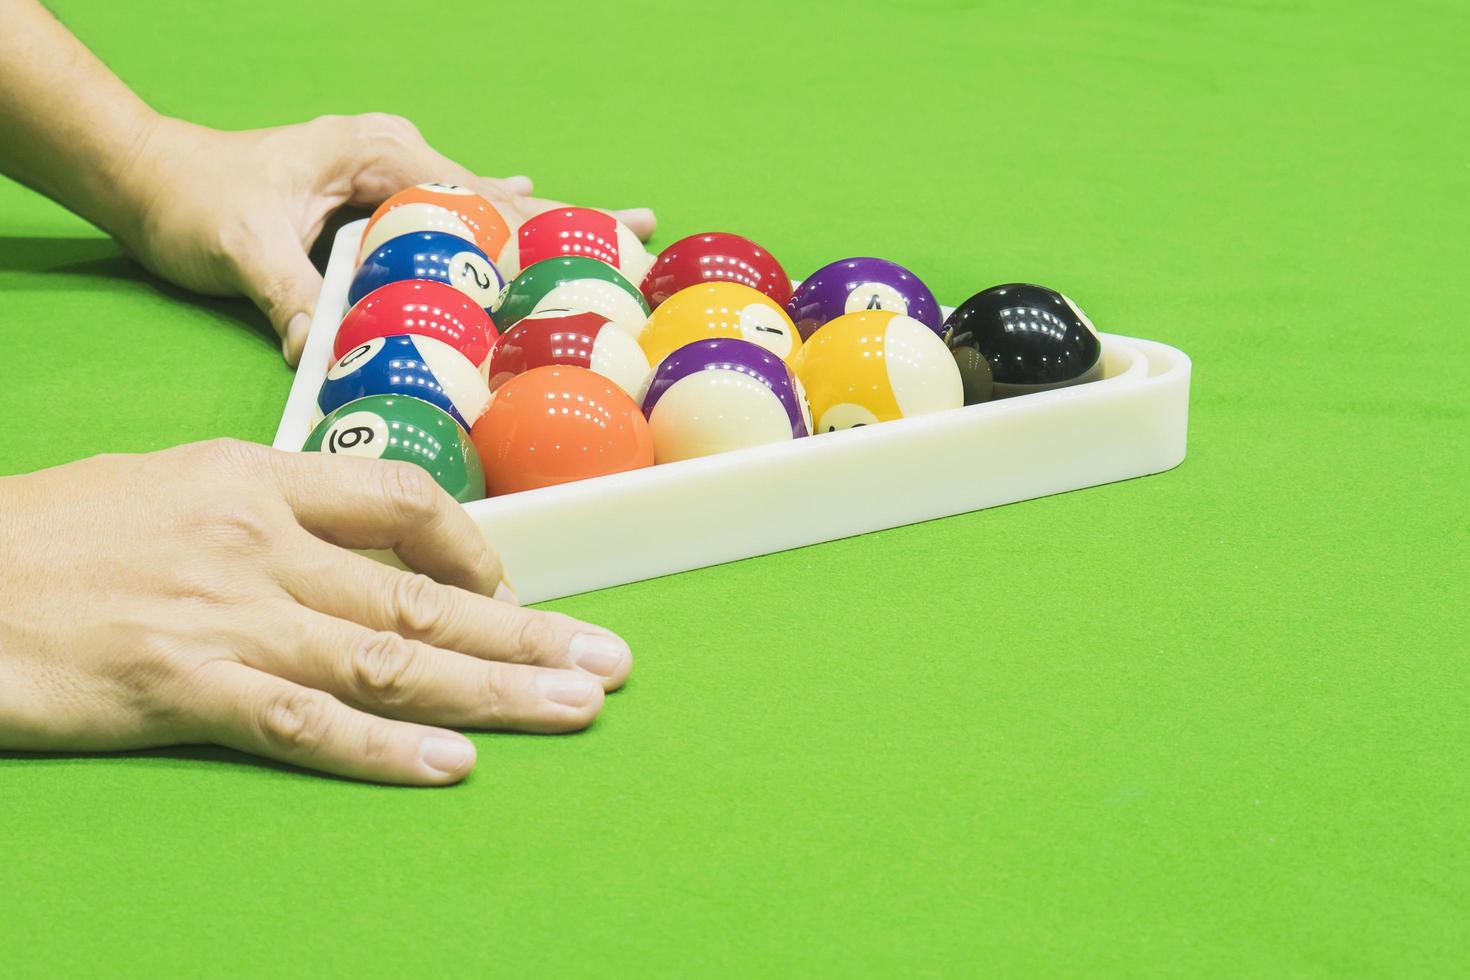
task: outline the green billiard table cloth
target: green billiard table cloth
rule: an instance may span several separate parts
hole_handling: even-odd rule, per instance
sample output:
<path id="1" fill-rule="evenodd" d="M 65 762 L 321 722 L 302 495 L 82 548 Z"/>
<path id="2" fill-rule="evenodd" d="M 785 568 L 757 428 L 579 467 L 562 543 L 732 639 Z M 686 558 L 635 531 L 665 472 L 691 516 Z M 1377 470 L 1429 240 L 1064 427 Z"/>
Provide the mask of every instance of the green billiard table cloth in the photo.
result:
<path id="1" fill-rule="evenodd" d="M 585 204 L 656 207 L 662 220 L 651 250 L 698 231 L 731 230 L 765 243 L 796 276 L 845 255 L 885 255 L 915 270 L 947 304 L 997 282 L 1038 281 L 1068 292 L 1102 329 L 1174 344 L 1194 359 L 1188 459 L 1166 473 L 560 600 L 549 607 L 615 628 L 634 646 L 634 675 L 589 731 L 566 738 L 476 733 L 480 766 L 462 786 L 428 791 L 353 784 L 202 746 L 110 755 L 0 754 L 0 975 L 1067 976 L 1448 976 L 1470 964 L 1470 552 L 1466 392 L 1470 171 L 1465 164 L 1470 10 L 1463 3 L 995 2 L 489 5 L 421 9 L 362 2 L 128 5 L 56 0 L 56 13 L 158 109 L 214 126 L 245 129 L 369 109 L 408 115 L 443 152 L 487 174 L 532 174 L 541 194 Z M 0 181 L 0 330 L 6 361 L 0 475 L 225 435 L 269 443 L 292 380 L 263 318 L 242 301 L 196 298 L 148 276 L 95 229 L 18 185 Z"/>

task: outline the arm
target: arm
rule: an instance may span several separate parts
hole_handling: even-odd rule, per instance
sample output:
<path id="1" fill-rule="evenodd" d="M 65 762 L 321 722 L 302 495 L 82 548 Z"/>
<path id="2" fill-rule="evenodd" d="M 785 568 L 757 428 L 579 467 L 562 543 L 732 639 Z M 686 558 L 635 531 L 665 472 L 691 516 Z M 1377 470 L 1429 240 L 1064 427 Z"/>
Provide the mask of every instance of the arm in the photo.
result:
<path id="1" fill-rule="evenodd" d="M 416 183 L 438 181 L 471 187 L 495 204 L 513 224 L 559 203 L 532 197 L 529 178 L 485 179 L 434 151 L 409 121 L 390 115 L 326 116 L 303 124 L 241 132 L 218 131 L 160 115 L 148 107 L 35 0 L 0 0 L 0 133 L 15 134 L 0 141 L 0 170 L 49 196 L 106 230 L 151 271 L 197 293 L 248 296 L 266 315 L 281 338 L 284 357 L 293 365 L 299 356 L 322 281 L 306 255 L 332 211 L 345 204 L 372 208 L 392 193 Z M 614 213 L 645 239 L 653 232 L 653 212 L 641 208 Z"/>
<path id="2" fill-rule="evenodd" d="M 409 784 L 442 784 L 462 779 L 475 763 L 474 746 L 452 727 L 564 732 L 589 725 L 632 667 L 627 644 L 600 627 L 517 606 L 496 558 L 464 511 L 422 471 L 408 464 L 312 454 L 286 454 L 243 443 L 217 442 L 146 455 L 99 457 L 0 481 L 0 750 L 106 750 L 210 742 L 350 777 Z M 269 316 L 294 361 L 321 281 L 305 254 L 332 209 L 344 203 L 370 206 L 405 185 L 436 179 L 473 186 L 516 219 L 555 205 L 529 197 L 530 181 L 481 179 L 430 149 L 407 121 L 387 116 L 326 117 L 298 126 L 238 133 L 210 130 L 153 113 L 34 0 L 0 0 L 0 168 L 108 230 L 154 272 L 201 292 L 250 295 Z M 390 569 L 346 550 L 392 548 L 417 575 Z M 652 213 L 622 215 L 644 234 L 652 230 Z"/>
<path id="3" fill-rule="evenodd" d="M 0 19 L 6 26 L 0 33 L 0 132 L 8 134 L 0 143 L 0 171 L 59 202 L 115 236 L 123 233 L 130 213 L 125 201 L 141 191 L 122 186 L 159 117 L 35 0 L 0 0 Z"/>

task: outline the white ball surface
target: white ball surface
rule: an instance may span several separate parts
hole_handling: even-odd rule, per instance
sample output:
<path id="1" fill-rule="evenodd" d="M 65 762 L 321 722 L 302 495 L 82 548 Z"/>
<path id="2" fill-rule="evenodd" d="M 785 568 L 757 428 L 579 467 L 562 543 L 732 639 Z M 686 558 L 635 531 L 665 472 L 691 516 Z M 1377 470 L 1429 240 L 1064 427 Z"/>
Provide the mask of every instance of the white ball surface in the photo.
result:
<path id="1" fill-rule="evenodd" d="M 590 369 L 612 380 L 632 397 L 636 398 L 650 371 L 650 365 L 641 347 L 629 332 L 611 322 L 598 332 L 593 348 L 590 363 Z"/>
<path id="2" fill-rule="evenodd" d="M 391 239 L 407 234 L 422 232 L 440 232 L 450 234 L 472 243 L 476 241 L 473 232 L 459 216 L 446 208 L 430 203 L 412 203 L 393 208 L 372 224 L 364 236 L 358 257 L 359 264 L 377 248 Z"/>
<path id="3" fill-rule="evenodd" d="M 961 377 L 953 356 L 946 345 L 933 330 L 913 318 L 900 315 L 892 318 L 885 331 L 883 356 L 895 400 L 905 418 L 963 406 L 963 386 Z"/>
<path id="4" fill-rule="evenodd" d="M 595 312 L 604 316 L 635 339 L 647 321 L 648 315 L 638 301 L 628 292 L 616 284 L 603 279 L 582 279 L 563 282 L 547 292 L 532 311 L 563 310 L 577 312 Z"/>
<path id="5" fill-rule="evenodd" d="M 413 336 L 413 342 L 424 362 L 433 373 L 463 419 L 471 425 L 484 413 L 490 398 L 487 382 L 479 369 L 459 351 L 445 343 L 429 337 Z"/>
<path id="6" fill-rule="evenodd" d="M 683 377 L 661 394 L 649 418 L 658 463 L 672 462 L 759 445 L 787 441 L 793 438 L 791 420 L 779 398 L 760 380 L 736 371 L 704 370 Z"/>

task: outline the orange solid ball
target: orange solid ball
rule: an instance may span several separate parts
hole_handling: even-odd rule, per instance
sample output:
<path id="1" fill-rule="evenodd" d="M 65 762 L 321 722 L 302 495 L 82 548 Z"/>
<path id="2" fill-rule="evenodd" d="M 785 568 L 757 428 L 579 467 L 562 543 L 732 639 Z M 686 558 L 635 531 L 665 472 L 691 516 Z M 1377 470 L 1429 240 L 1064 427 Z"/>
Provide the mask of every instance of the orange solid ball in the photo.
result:
<path id="1" fill-rule="evenodd" d="M 509 240 L 511 232 L 507 221 L 497 208 L 486 199 L 466 188 L 447 184 L 426 183 L 407 188 L 389 197 L 375 210 L 364 230 L 364 255 L 373 247 L 394 236 L 417 231 L 436 230 L 459 234 L 468 229 L 473 240 L 493 261 Z M 431 211 L 436 207 L 451 212 L 446 218 L 452 226 L 457 218 L 463 227 L 444 227 L 422 212 Z M 405 207 L 411 216 L 401 221 L 390 219 L 386 225 L 397 225 L 389 230 L 377 229 L 379 225 L 390 213 Z"/>
<path id="2" fill-rule="evenodd" d="M 488 494 L 498 495 L 540 488 L 650 466 L 655 462 L 651 428 L 636 403 L 612 381 L 584 368 L 558 365 L 535 368 L 511 379 L 495 391 L 489 407 L 472 428 L 472 439 L 484 465 Z"/>

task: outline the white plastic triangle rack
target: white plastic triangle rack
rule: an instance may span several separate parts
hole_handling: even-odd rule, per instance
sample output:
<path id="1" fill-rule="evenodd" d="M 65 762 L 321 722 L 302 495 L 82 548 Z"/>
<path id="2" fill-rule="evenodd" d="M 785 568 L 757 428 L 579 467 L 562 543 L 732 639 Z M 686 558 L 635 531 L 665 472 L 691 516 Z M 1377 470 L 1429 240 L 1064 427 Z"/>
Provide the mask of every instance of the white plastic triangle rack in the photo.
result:
<path id="1" fill-rule="evenodd" d="M 1186 354 L 1162 343 L 1104 333 L 1103 380 L 917 417 L 468 503 L 466 509 L 499 553 L 522 602 L 535 602 L 1168 470 L 1185 458 L 1191 364 Z M 317 393 L 328 369 L 334 336 L 343 312 L 365 220 L 343 226 L 336 237 L 306 347 L 273 446 L 297 452 L 309 433 Z"/>

